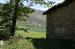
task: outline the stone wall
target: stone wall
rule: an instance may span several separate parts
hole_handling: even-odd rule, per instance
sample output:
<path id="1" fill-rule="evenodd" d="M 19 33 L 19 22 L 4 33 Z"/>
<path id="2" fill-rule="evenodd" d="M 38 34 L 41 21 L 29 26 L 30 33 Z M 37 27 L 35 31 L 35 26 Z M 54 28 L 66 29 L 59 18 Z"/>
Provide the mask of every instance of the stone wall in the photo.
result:
<path id="1" fill-rule="evenodd" d="M 46 33 L 47 38 L 55 38 L 62 39 L 60 38 L 70 39 L 74 39 L 75 37 L 74 27 L 75 23 L 75 2 L 72 3 L 67 6 L 56 9 L 57 10 L 51 13 L 48 13 L 47 16 L 47 35 Z"/>

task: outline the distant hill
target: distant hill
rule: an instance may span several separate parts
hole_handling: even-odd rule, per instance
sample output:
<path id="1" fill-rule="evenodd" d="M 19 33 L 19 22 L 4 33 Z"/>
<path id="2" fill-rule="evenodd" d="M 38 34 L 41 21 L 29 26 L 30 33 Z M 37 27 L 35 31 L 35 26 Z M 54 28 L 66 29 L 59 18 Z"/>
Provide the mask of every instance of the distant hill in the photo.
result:
<path id="1" fill-rule="evenodd" d="M 46 16 L 42 15 L 43 11 L 36 10 L 36 11 L 31 14 L 31 18 L 30 16 L 28 21 L 32 23 L 30 24 L 34 23 L 37 24 L 41 24 L 43 26 L 47 25 L 46 24 Z"/>
<path id="2" fill-rule="evenodd" d="M 30 16 L 25 22 L 27 25 L 36 26 L 46 26 L 46 16 L 41 14 L 44 12 L 42 11 L 37 10 L 31 14 L 30 15 Z M 23 24 L 24 22 L 20 22 Z"/>

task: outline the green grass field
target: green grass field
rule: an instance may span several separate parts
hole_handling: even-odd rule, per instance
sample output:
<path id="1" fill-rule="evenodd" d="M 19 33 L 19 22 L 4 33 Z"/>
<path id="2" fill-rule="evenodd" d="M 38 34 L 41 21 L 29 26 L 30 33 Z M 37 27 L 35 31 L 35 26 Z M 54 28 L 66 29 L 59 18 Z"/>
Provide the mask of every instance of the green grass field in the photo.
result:
<path id="1" fill-rule="evenodd" d="M 36 49 L 33 44 L 32 41 L 33 39 L 32 38 L 36 39 L 43 38 L 45 39 L 46 38 L 45 33 L 39 32 L 34 33 L 36 32 L 34 31 L 29 31 L 29 33 L 27 33 L 22 30 L 16 30 L 16 32 L 15 37 L 14 37 L 11 39 L 7 40 L 6 44 L 4 46 L 0 46 L 0 49 Z"/>
<path id="2" fill-rule="evenodd" d="M 30 31 L 29 33 L 27 33 L 23 31 L 15 31 L 17 32 L 16 35 L 20 34 L 21 36 L 26 37 L 38 38 L 45 38 L 46 37 L 45 33 L 39 32 L 35 32 L 31 31 L 33 32 Z"/>
<path id="3" fill-rule="evenodd" d="M 18 22 L 16 26 L 16 29 L 15 36 L 6 41 L 5 40 L 5 45 L 1 46 L 0 45 L 0 49 L 38 49 L 34 46 L 33 41 L 33 40 L 38 39 L 45 39 L 46 38 L 45 27 L 38 27 L 26 26 L 26 25 L 23 21 L 22 23 Z M 26 29 L 28 28 L 27 32 L 28 30 L 28 33 L 23 30 Z"/>

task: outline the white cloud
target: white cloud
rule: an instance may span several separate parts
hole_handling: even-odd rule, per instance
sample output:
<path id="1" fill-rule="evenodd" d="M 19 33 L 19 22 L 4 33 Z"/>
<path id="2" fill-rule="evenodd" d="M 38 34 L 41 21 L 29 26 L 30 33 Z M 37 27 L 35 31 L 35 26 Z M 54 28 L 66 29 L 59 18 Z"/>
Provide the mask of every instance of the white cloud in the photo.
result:
<path id="1" fill-rule="evenodd" d="M 49 8 L 48 7 L 44 7 L 39 5 L 35 5 L 31 7 L 31 8 L 40 10 L 45 11 Z M 48 0 L 51 1 L 57 2 L 53 5 L 55 5 L 59 4 L 65 1 L 63 0 Z"/>
<path id="2" fill-rule="evenodd" d="M 44 11 L 48 9 L 47 7 L 43 7 L 42 5 L 35 5 L 31 7 L 31 8 Z"/>
<path id="3" fill-rule="evenodd" d="M 52 1 L 60 3 L 64 1 L 65 0 L 50 0 L 48 1 Z"/>
<path id="4" fill-rule="evenodd" d="M 40 5 L 35 5 L 31 7 L 31 8 L 39 10 L 45 11 L 49 8 L 45 7 L 44 7 Z M 57 2 L 53 5 L 56 5 L 61 3 L 65 0 L 50 0 L 48 1 L 52 1 Z M 7 3 L 5 2 L 10 0 L 0 0 L 0 3 Z M 23 2 L 27 7 L 29 3 L 25 2 Z M 46 1 L 48 0 L 44 0 Z"/>
<path id="5" fill-rule="evenodd" d="M 10 0 L 0 0 L 0 3 L 5 3 Z"/>

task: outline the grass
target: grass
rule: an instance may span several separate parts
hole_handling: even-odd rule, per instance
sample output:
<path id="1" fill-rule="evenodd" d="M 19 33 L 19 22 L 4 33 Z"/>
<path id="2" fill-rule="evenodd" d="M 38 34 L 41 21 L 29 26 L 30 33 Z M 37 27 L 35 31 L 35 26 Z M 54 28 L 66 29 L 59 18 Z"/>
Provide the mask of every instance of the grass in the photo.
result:
<path id="1" fill-rule="evenodd" d="M 46 27 L 38 27 L 28 26 L 24 25 L 26 26 L 21 26 L 17 27 L 17 31 L 19 28 L 19 30 L 28 29 L 28 31 L 38 33 L 36 32 L 40 32 L 45 33 L 46 31 Z"/>
<path id="2" fill-rule="evenodd" d="M 46 29 L 42 27 L 38 27 L 26 26 L 26 24 L 21 23 L 23 24 L 18 23 L 17 26 L 16 32 L 14 37 L 4 42 L 7 43 L 3 46 L 0 46 L 0 49 L 37 49 L 34 45 L 32 41 L 34 40 L 31 38 L 37 39 L 44 38 L 45 39 L 46 38 L 45 33 L 46 35 L 45 30 Z M 27 33 L 23 30 L 27 28 L 28 28 L 29 28 L 28 31 L 30 33 Z"/>
<path id="3" fill-rule="evenodd" d="M 32 39 L 27 39 L 30 38 L 34 38 L 38 39 L 41 38 L 45 38 L 45 33 L 38 32 L 36 33 L 32 31 L 33 32 L 30 31 L 29 33 L 25 33 L 25 32 L 21 30 L 17 30 L 14 38 L 8 40 L 4 46 L 0 47 L 0 49 L 36 49 L 33 44 L 32 41 Z"/>
<path id="4" fill-rule="evenodd" d="M 46 37 L 45 33 L 39 32 L 29 31 L 29 33 L 27 33 L 23 31 L 19 30 L 21 31 L 16 31 L 16 35 L 20 34 L 21 36 L 26 37 L 38 38 L 46 38 Z"/>

